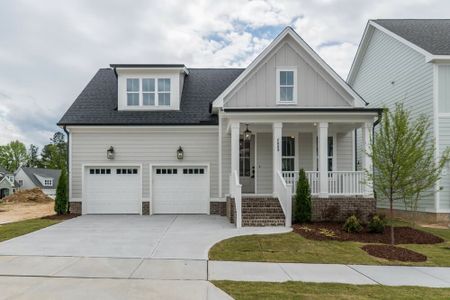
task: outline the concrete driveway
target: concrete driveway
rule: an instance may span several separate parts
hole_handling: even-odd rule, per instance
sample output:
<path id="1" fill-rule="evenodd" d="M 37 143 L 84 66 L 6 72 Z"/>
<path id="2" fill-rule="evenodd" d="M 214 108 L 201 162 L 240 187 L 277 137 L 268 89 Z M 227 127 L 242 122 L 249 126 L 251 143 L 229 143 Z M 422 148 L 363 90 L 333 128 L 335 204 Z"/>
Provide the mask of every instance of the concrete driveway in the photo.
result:
<path id="1" fill-rule="evenodd" d="M 178 259 L 207 259 L 209 248 L 221 240 L 240 235 L 289 232 L 291 229 L 283 227 L 253 228 L 249 227 L 238 229 L 224 217 L 203 215 L 164 215 L 146 216 L 124 215 L 88 215 L 75 218 L 23 236 L 0 243 L 0 255 L 60 256 L 83 257 Z"/>

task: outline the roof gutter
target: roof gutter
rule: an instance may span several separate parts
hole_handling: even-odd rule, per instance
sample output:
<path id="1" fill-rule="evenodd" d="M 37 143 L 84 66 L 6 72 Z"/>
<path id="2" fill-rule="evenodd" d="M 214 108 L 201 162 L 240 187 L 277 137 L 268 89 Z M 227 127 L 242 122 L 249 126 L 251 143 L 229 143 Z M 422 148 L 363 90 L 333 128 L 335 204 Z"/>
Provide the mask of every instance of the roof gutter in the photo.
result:
<path id="1" fill-rule="evenodd" d="M 66 170 L 61 170 L 61 172 L 67 172 L 67 180 L 66 185 L 67 195 L 70 195 L 70 172 L 70 167 L 69 162 L 70 164 L 70 160 L 69 158 L 71 154 L 70 151 L 70 134 L 65 125 L 64 124 L 63 129 L 67 136 L 66 151 L 67 155 L 66 156 Z M 69 213 L 70 211 L 70 198 L 69 196 L 68 202 L 68 206 L 67 208 Z"/>

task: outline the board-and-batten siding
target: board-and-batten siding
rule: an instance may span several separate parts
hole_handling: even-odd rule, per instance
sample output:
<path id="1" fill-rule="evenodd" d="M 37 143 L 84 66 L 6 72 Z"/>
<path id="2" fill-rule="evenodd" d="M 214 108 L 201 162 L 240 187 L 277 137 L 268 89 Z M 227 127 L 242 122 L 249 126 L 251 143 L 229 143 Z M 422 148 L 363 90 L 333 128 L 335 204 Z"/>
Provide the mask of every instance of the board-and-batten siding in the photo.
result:
<path id="1" fill-rule="evenodd" d="M 313 154 L 313 134 L 309 132 L 300 132 L 298 136 L 298 167 L 299 169 L 303 168 L 306 171 L 313 171 L 314 167 Z"/>
<path id="2" fill-rule="evenodd" d="M 424 114 L 431 119 L 433 118 L 433 67 L 431 63 L 426 63 L 423 55 L 403 44 L 375 28 L 366 52 L 352 86 L 364 99 L 370 103 L 369 107 L 386 107 L 392 109 L 397 102 L 403 102 L 405 107 L 410 110 L 413 118 L 416 118 L 419 114 Z M 434 211 L 434 196 L 427 196 L 422 199 L 419 204 L 419 210 L 424 211 Z M 361 129 L 357 131 L 358 142 L 358 160 L 361 161 Z M 381 207 L 387 207 L 389 202 L 379 199 L 377 204 Z M 395 208 L 404 209 L 404 205 L 400 201 Z M 430 127 L 430 136 L 433 136 L 433 127 Z"/>
<path id="3" fill-rule="evenodd" d="M 134 128 L 128 130 L 108 129 L 102 130 L 97 128 L 95 132 L 71 132 L 72 162 L 72 198 L 82 199 L 82 164 L 142 164 L 143 168 L 142 173 L 142 198 L 150 198 L 149 169 L 150 164 L 166 164 L 210 163 L 210 188 L 212 198 L 218 197 L 218 128 L 204 128 L 200 127 L 196 129 L 138 129 Z M 116 157 L 112 160 L 106 160 L 106 149 L 113 145 Z M 184 151 L 184 159 L 181 161 L 176 158 L 176 151 L 180 145 Z"/>
<path id="4" fill-rule="evenodd" d="M 272 133 L 257 133 L 257 139 L 256 137 L 257 147 L 257 165 L 256 163 L 257 173 L 257 194 L 268 194 L 272 193 L 273 179 L 273 168 L 272 151 L 273 153 L 272 144 Z"/>
<path id="5" fill-rule="evenodd" d="M 335 81 L 329 74 L 300 47 L 290 37 L 286 37 L 284 41 L 269 54 L 265 60 L 264 60 L 224 99 L 225 107 L 276 107 L 276 77 L 277 67 L 297 67 L 297 107 L 349 107 L 352 97 L 339 85 Z"/>

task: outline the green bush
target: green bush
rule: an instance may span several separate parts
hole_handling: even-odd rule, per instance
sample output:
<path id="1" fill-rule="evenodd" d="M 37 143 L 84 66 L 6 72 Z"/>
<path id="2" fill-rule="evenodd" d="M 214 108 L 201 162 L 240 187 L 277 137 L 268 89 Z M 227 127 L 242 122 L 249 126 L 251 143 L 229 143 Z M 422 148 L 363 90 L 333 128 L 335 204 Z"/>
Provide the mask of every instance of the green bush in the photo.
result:
<path id="1" fill-rule="evenodd" d="M 62 170 L 57 187 L 55 202 L 54 211 L 59 215 L 66 214 L 68 211 L 68 206 L 67 185 L 67 178 L 66 171 Z"/>
<path id="2" fill-rule="evenodd" d="M 295 200 L 294 211 L 294 222 L 298 223 L 309 222 L 311 221 L 312 212 L 311 205 L 311 193 L 309 183 L 306 177 L 305 171 L 302 168 L 299 173 L 299 178 L 297 184 Z"/>
<path id="3" fill-rule="evenodd" d="M 385 228 L 386 223 L 384 219 L 377 215 L 374 215 L 369 222 L 367 226 L 368 230 L 368 232 L 373 233 L 383 233 Z"/>
<path id="4" fill-rule="evenodd" d="M 361 224 L 357 217 L 354 215 L 353 215 L 348 218 L 347 219 L 343 226 L 343 230 L 349 233 L 355 233 L 359 232 L 363 229 Z"/>

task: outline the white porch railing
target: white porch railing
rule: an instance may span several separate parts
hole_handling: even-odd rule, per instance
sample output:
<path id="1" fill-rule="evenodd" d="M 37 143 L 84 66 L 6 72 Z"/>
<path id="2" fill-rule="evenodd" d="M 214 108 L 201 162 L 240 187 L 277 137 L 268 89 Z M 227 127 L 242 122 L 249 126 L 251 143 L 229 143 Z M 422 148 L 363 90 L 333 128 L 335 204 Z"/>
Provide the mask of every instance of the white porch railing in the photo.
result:
<path id="1" fill-rule="evenodd" d="M 328 172 L 328 195 L 364 195 L 364 171 L 334 171 L 332 172 Z M 309 182 L 312 196 L 319 194 L 320 181 L 319 179 L 319 171 L 304 171 Z M 299 171 L 285 171 L 281 173 L 287 184 L 292 184 L 292 193 L 295 194 Z"/>
<path id="2" fill-rule="evenodd" d="M 282 172 L 278 171 L 275 176 L 276 176 L 275 185 L 275 194 L 279 200 L 285 216 L 285 227 L 291 227 L 292 223 L 292 189 L 291 184 L 287 184 L 283 177 Z"/>
<path id="3" fill-rule="evenodd" d="M 229 187 L 230 195 L 234 198 L 235 206 L 235 223 L 237 228 L 241 228 L 242 226 L 242 186 L 239 182 L 239 177 L 237 171 L 235 171 L 230 174 L 229 185 L 231 186 Z"/>

